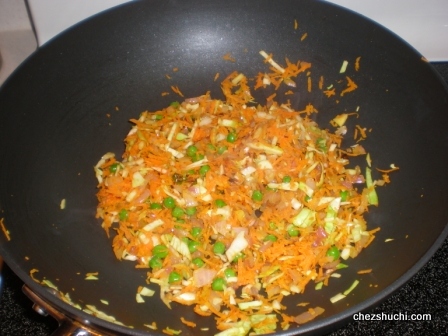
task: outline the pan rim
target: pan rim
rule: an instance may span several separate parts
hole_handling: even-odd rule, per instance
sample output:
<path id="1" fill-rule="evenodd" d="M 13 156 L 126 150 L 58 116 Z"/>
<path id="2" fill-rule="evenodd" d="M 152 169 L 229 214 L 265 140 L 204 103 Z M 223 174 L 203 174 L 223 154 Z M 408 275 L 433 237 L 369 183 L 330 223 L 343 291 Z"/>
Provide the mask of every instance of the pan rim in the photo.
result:
<path id="1" fill-rule="evenodd" d="M 448 236 L 448 222 L 439 236 L 431 246 L 416 263 L 391 284 L 370 298 L 352 307 L 330 317 L 311 322 L 305 325 L 300 327 L 300 332 L 297 327 L 287 331 L 282 331 L 275 334 L 282 335 L 295 335 L 298 330 L 300 334 L 312 331 L 317 328 L 318 329 L 331 326 L 338 322 L 342 323 L 356 312 L 371 308 L 385 300 L 398 289 L 411 279 L 431 258 Z M 50 294 L 47 295 L 46 291 L 40 291 L 43 287 L 36 283 L 24 270 L 20 268 L 18 263 L 14 262 L 13 257 L 8 255 L 8 251 L 3 249 L 3 244 L 0 244 L 0 249 L 7 264 L 31 289 L 35 290 L 46 299 L 56 305 L 56 307 L 64 306 L 67 311 L 71 314 L 81 316 L 85 319 L 89 318 L 97 325 L 107 328 L 111 328 L 118 332 L 122 332 L 132 335 L 141 335 L 141 332 L 132 333 L 132 329 L 120 326 L 92 316 L 73 307 L 54 297 Z M 445 89 L 448 93 L 448 86 L 444 81 L 440 80 L 440 75 L 433 69 L 435 73 L 439 76 L 439 81 L 443 83 Z M 335 6 L 333 3 L 328 5 Z M 111 10 L 117 9 L 115 7 Z"/>

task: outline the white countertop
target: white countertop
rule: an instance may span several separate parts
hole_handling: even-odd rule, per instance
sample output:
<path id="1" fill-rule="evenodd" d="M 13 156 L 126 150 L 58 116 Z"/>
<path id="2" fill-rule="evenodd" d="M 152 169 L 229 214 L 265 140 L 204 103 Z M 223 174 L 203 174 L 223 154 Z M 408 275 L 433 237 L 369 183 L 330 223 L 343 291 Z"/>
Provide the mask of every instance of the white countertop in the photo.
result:
<path id="1" fill-rule="evenodd" d="M 33 20 L 36 36 L 34 36 L 28 16 L 24 0 L 0 0 L 0 58 L 3 64 L 0 69 L 0 85 L 18 65 L 40 45 L 45 43 L 59 33 L 74 24 L 92 15 L 114 6 L 127 2 L 132 0 L 80 0 L 72 1 L 50 0 L 28 0 L 29 7 Z M 430 61 L 448 61 L 448 0 L 327 0 L 331 2 L 343 6 L 361 14 L 379 23 L 398 35 L 420 52 Z"/>

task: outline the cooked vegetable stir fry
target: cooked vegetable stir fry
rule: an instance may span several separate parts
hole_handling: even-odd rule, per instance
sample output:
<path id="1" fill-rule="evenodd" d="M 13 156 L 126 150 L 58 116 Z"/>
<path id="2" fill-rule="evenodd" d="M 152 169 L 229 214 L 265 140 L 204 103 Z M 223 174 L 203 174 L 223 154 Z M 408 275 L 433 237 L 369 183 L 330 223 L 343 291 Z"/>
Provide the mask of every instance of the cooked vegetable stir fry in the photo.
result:
<path id="1" fill-rule="evenodd" d="M 103 219 L 103 227 L 108 232 L 114 228 L 113 249 L 117 258 L 136 261 L 139 267 L 148 267 L 148 280 L 161 286 L 161 299 L 169 306 L 174 302 L 193 306 L 196 313 L 204 316 L 215 315 L 222 334 L 243 335 L 249 332 L 266 333 L 275 330 L 279 321 L 284 329 L 292 322 L 303 323 L 322 313 L 322 308 L 309 309 L 305 316 L 292 317 L 283 312 L 282 298 L 293 293 L 302 293 L 310 281 L 326 284 L 332 272 L 343 267 L 342 261 L 354 257 L 373 240 L 375 230 L 368 232 L 363 215 L 371 204 L 377 205 L 378 200 L 369 167 L 364 175 L 359 167 L 350 167 L 347 152 L 341 149 L 342 136 L 319 128 L 308 116 L 312 109 L 300 112 L 270 100 L 265 107 L 254 103 L 244 74 L 233 73 L 222 82 L 226 101 L 212 99 L 208 94 L 173 104 L 155 113 L 143 112 L 138 119 L 131 120 L 134 125 L 125 140 L 126 148 L 121 161 L 112 152 L 104 155 L 95 168 L 99 184 L 97 216 Z"/>

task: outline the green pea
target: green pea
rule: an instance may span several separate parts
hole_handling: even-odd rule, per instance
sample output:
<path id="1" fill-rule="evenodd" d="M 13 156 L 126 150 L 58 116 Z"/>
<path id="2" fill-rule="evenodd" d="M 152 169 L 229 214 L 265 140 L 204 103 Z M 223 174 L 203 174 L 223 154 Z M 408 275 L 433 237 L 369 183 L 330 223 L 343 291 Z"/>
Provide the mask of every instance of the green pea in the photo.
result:
<path id="1" fill-rule="evenodd" d="M 226 206 L 226 202 L 224 200 L 220 199 L 216 199 L 215 201 L 215 205 L 219 208 L 223 208 L 222 207 Z"/>
<path id="2" fill-rule="evenodd" d="M 339 258 L 340 254 L 340 252 L 336 246 L 331 246 L 333 247 L 329 248 L 326 254 L 327 256 L 332 257 L 333 260 L 337 260 Z"/>
<path id="3" fill-rule="evenodd" d="M 174 208 L 176 203 L 173 197 L 169 196 L 165 198 L 164 197 L 163 204 L 165 207 L 170 209 Z"/>
<path id="4" fill-rule="evenodd" d="M 155 116 L 155 120 L 159 120 L 163 119 L 163 116 L 159 114 L 156 114 Z"/>
<path id="5" fill-rule="evenodd" d="M 180 106 L 180 103 L 176 101 L 175 101 L 171 103 L 170 102 L 170 106 L 176 108 Z"/>
<path id="6" fill-rule="evenodd" d="M 156 256 L 154 256 L 150 259 L 149 264 L 149 265 L 153 270 L 157 269 L 159 269 L 163 266 L 163 262 L 162 259 Z"/>
<path id="7" fill-rule="evenodd" d="M 245 255 L 241 252 L 237 254 L 232 261 L 233 262 L 238 262 L 239 259 L 243 259 Z"/>
<path id="8" fill-rule="evenodd" d="M 188 145 L 186 152 L 187 156 L 192 157 L 194 157 L 196 154 L 198 150 L 198 148 L 194 145 L 190 145 L 189 147 Z"/>
<path id="9" fill-rule="evenodd" d="M 309 202 L 312 198 L 310 196 L 306 195 L 304 199 L 306 201 L 304 202 Z"/>
<path id="10" fill-rule="evenodd" d="M 276 236 L 272 234 L 268 234 L 264 239 L 264 241 L 270 241 L 274 242 L 277 241 L 277 237 Z"/>
<path id="11" fill-rule="evenodd" d="M 189 216 L 192 216 L 196 214 L 197 210 L 198 209 L 194 206 L 190 206 L 192 207 L 188 207 L 185 209 L 185 213 Z"/>
<path id="12" fill-rule="evenodd" d="M 204 165 L 200 167 L 199 171 L 200 175 L 204 176 L 207 172 L 211 169 L 209 165 Z"/>
<path id="13" fill-rule="evenodd" d="M 342 191 L 340 193 L 341 201 L 343 202 L 347 201 L 349 195 L 349 191 L 347 190 Z"/>
<path id="14" fill-rule="evenodd" d="M 185 213 L 183 209 L 179 207 L 175 206 L 172 210 L 171 215 L 172 213 L 172 216 L 178 219 L 181 219 L 184 215 Z"/>
<path id="15" fill-rule="evenodd" d="M 215 151 L 216 149 L 216 148 L 213 144 L 209 143 L 208 142 L 207 147 L 208 149 L 212 151 Z"/>
<path id="16" fill-rule="evenodd" d="M 224 153 L 226 150 L 227 152 L 228 147 L 226 146 L 221 146 L 217 149 L 217 153 L 220 155 Z"/>
<path id="17" fill-rule="evenodd" d="M 269 225 L 269 229 L 274 230 L 278 229 L 277 228 L 277 226 L 274 222 L 270 222 Z"/>
<path id="18" fill-rule="evenodd" d="M 257 201 L 262 201 L 263 197 L 263 196 L 262 192 L 258 190 L 254 190 L 252 194 L 252 200 Z"/>
<path id="19" fill-rule="evenodd" d="M 291 177 L 289 176 L 284 176 L 282 180 L 283 183 L 287 183 L 291 182 Z"/>
<path id="20" fill-rule="evenodd" d="M 200 243 L 196 241 L 192 240 L 188 240 L 190 241 L 187 243 L 190 253 L 192 253 L 196 251 L 198 246 L 200 245 Z"/>
<path id="21" fill-rule="evenodd" d="M 181 276 L 178 272 L 174 271 L 173 271 L 169 274 L 168 281 L 170 284 L 179 282 L 179 280 L 180 282 L 182 278 Z"/>
<path id="22" fill-rule="evenodd" d="M 162 244 L 160 244 L 153 247 L 152 252 L 153 256 L 160 257 L 158 258 L 163 259 L 168 255 L 169 251 L 168 247 Z"/>
<path id="23" fill-rule="evenodd" d="M 224 243 L 219 241 L 213 245 L 213 252 L 216 254 L 223 254 L 225 252 L 226 248 Z"/>
<path id="24" fill-rule="evenodd" d="M 217 277 L 212 281 L 211 288 L 216 291 L 223 291 L 225 287 L 226 283 L 225 279 L 221 277 Z"/>
<path id="25" fill-rule="evenodd" d="M 237 134 L 233 132 L 232 132 L 228 134 L 226 140 L 230 143 L 234 143 L 237 139 Z"/>
<path id="26" fill-rule="evenodd" d="M 127 219 L 128 219 L 128 217 L 129 215 L 127 210 L 126 209 L 122 209 L 119 213 L 118 215 L 120 220 L 123 221 Z"/>
<path id="27" fill-rule="evenodd" d="M 225 270 L 224 273 L 225 277 L 228 278 L 232 277 L 236 277 L 236 273 L 233 269 L 229 268 Z"/>
<path id="28" fill-rule="evenodd" d="M 162 205 L 159 203 L 151 203 L 150 205 L 150 209 L 162 209 Z"/>
<path id="29" fill-rule="evenodd" d="M 196 238 L 200 236 L 202 231 L 202 228 L 198 227 L 193 227 L 190 232 L 193 237 Z"/>
<path id="30" fill-rule="evenodd" d="M 201 258 L 197 257 L 193 259 L 192 258 L 192 262 L 196 267 L 200 268 L 204 266 L 205 264 L 205 263 Z"/>
<path id="31" fill-rule="evenodd" d="M 109 171 L 112 173 L 118 172 L 117 171 L 119 168 L 120 164 L 116 162 L 117 163 L 113 163 L 110 167 L 109 165 Z"/>
<path id="32" fill-rule="evenodd" d="M 292 237 L 296 237 L 299 236 L 300 233 L 298 229 L 294 227 L 292 227 L 287 230 L 288 235 Z"/>

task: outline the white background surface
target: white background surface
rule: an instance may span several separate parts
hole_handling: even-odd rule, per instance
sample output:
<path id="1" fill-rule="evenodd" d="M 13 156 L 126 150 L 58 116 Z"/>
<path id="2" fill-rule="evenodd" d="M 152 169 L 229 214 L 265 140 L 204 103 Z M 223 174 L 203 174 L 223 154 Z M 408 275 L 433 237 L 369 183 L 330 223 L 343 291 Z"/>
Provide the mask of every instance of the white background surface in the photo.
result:
<path id="1" fill-rule="evenodd" d="M 43 44 L 72 25 L 98 12 L 132 0 L 27 0 L 37 36 L 34 36 L 26 9 L 25 0 L 0 0 L 0 60 L 3 59 L 3 64 L 0 69 L 0 85 L 11 72 L 39 45 Z M 398 35 L 420 52 L 430 61 L 448 61 L 448 0 L 326 0 L 355 11 L 379 23 Z M 213 1 L 226 1 L 224 0 L 209 0 Z"/>

